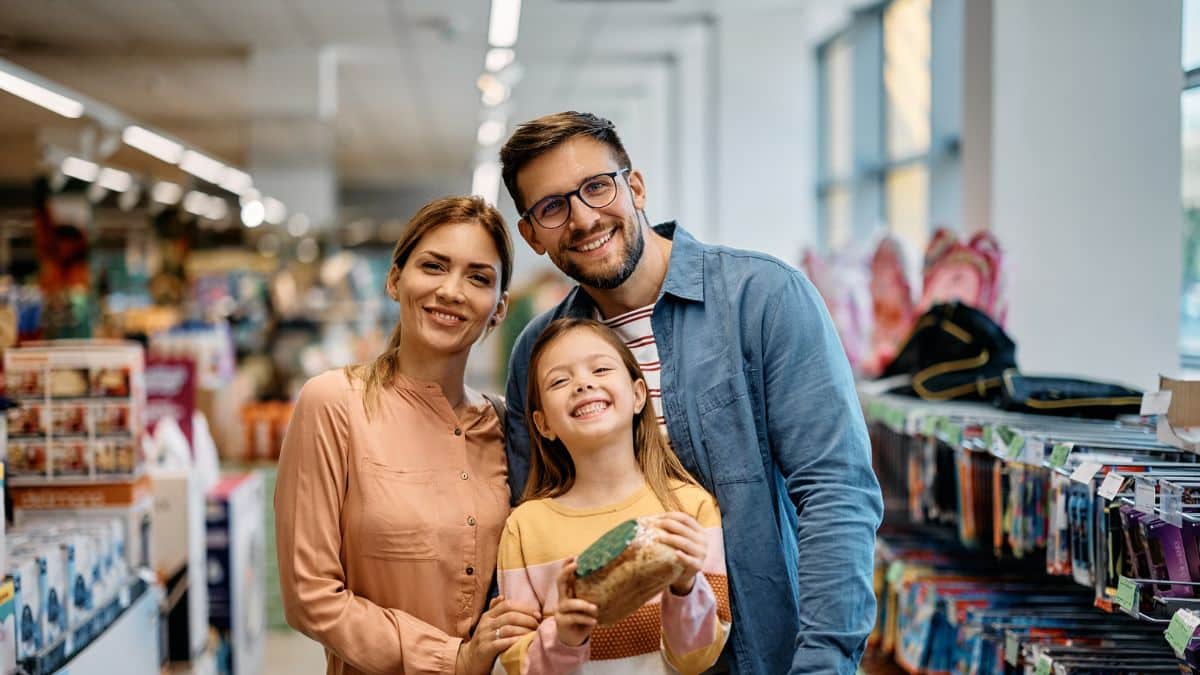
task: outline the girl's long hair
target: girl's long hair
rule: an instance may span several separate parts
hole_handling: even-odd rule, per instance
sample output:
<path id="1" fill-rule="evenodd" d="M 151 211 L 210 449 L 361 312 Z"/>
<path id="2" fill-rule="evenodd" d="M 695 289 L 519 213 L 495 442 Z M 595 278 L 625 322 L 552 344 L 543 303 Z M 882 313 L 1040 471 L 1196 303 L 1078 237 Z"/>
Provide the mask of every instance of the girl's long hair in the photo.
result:
<path id="1" fill-rule="evenodd" d="M 400 273 L 423 236 L 444 225 L 467 223 L 476 223 L 485 229 L 495 244 L 501 262 L 499 295 L 507 291 L 512 277 L 513 247 L 506 223 L 499 211 L 477 196 L 449 196 L 432 201 L 420 209 L 409 221 L 395 245 L 392 256 L 393 264 L 387 279 Z M 379 394 L 383 387 L 391 384 L 399 372 L 399 352 L 403 327 L 398 321 L 383 352 L 370 363 L 345 368 L 348 379 L 362 381 L 364 406 L 368 419 L 378 404 Z"/>
<path id="2" fill-rule="evenodd" d="M 619 355 L 633 381 L 645 379 L 636 359 L 617 334 L 601 323 L 590 319 L 569 318 L 553 321 L 542 333 L 534 345 L 529 368 L 528 397 L 525 418 L 531 441 L 530 472 L 522 501 L 561 496 L 574 485 L 575 469 L 571 456 L 561 440 L 550 440 L 541 435 L 533 421 L 533 415 L 542 405 L 538 374 L 541 358 L 552 343 L 574 331 L 589 329 L 606 341 Z M 663 506 L 669 510 L 679 510 L 683 507 L 671 488 L 673 481 L 699 486 L 667 444 L 660 430 L 649 394 L 641 411 L 635 415 L 632 426 L 634 455 L 646 482 Z"/>

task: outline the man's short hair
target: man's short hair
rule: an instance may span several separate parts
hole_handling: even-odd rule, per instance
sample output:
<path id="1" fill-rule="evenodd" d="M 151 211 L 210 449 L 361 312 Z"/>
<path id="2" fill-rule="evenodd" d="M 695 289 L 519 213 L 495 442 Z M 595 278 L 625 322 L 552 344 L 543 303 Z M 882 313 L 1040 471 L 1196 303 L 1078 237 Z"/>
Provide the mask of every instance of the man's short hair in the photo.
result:
<path id="1" fill-rule="evenodd" d="M 612 122 L 595 114 L 568 111 L 544 116 L 519 125 L 500 151 L 503 181 L 519 212 L 524 212 L 527 207 L 517 185 L 517 174 L 528 163 L 557 147 L 569 139 L 581 135 L 590 137 L 607 146 L 621 170 L 631 168 L 630 160 Z"/>

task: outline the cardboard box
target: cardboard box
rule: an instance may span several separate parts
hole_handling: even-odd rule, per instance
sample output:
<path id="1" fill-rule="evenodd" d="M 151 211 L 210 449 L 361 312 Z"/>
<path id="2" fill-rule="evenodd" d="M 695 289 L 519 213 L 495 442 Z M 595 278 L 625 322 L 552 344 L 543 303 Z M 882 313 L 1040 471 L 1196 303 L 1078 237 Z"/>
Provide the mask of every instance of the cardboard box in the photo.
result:
<path id="1" fill-rule="evenodd" d="M 236 675 L 253 675 L 262 668 L 266 627 L 265 604 L 265 571 L 264 496 L 263 481 L 259 475 L 251 473 L 225 478 L 209 492 L 207 503 L 208 588 L 210 599 L 210 622 L 222 645 L 217 654 L 228 654 L 229 663 L 218 663 L 218 670 Z"/>
<path id="2" fill-rule="evenodd" d="M 15 593 L 12 580 L 7 580 L 0 584 L 0 671 L 7 673 L 13 672 L 16 667 L 17 643 L 16 627 L 17 619 Z"/>
<path id="3" fill-rule="evenodd" d="M 168 597 L 180 597 L 170 610 L 168 621 L 169 660 L 179 662 L 193 661 L 205 650 L 208 636 L 209 604 L 206 571 L 207 560 L 206 539 L 206 501 L 199 476 L 193 471 L 152 471 L 155 500 L 155 560 L 159 578 L 168 581 Z M 176 587 L 184 589 L 181 596 L 177 596 Z"/>

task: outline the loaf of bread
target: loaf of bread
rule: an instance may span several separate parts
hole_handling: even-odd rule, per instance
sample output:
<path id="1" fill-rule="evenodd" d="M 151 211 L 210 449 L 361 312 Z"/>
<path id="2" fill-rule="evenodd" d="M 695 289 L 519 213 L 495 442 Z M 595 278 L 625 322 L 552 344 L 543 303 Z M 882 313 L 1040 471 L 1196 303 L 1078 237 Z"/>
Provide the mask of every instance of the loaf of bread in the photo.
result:
<path id="1" fill-rule="evenodd" d="M 574 595 L 595 604 L 599 610 L 599 625 L 610 625 L 628 616 L 664 590 L 682 573 L 683 569 L 675 551 L 661 541 L 662 533 L 652 516 L 624 522 L 603 535 L 578 556 L 574 582 Z"/>

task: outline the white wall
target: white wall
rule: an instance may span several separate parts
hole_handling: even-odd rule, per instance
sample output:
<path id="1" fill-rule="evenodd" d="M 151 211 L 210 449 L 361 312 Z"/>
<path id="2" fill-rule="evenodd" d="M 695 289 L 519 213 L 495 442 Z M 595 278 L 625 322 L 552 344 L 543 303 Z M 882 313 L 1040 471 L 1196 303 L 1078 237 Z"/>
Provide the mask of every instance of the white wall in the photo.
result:
<path id="1" fill-rule="evenodd" d="M 733 10 L 719 16 L 716 50 L 717 65 L 716 210 L 710 241 L 767 252 L 796 265 L 803 247 L 816 241 L 815 159 L 817 148 L 815 132 L 816 92 L 814 44 L 802 39 L 808 28 L 804 10 L 768 9 L 757 11 Z"/>
<path id="2" fill-rule="evenodd" d="M 1007 252 L 1011 272 L 1009 329 L 1018 346 L 1018 361 L 1025 372 L 1068 372 L 1151 387 L 1160 372 L 1174 372 L 1178 368 L 1179 306 L 1181 284 L 1180 127 L 1180 2 L 1129 2 L 1125 0 L 996 0 L 992 6 L 992 124 L 990 146 L 991 225 Z M 964 160 L 968 155 L 973 138 L 964 135 Z"/>

